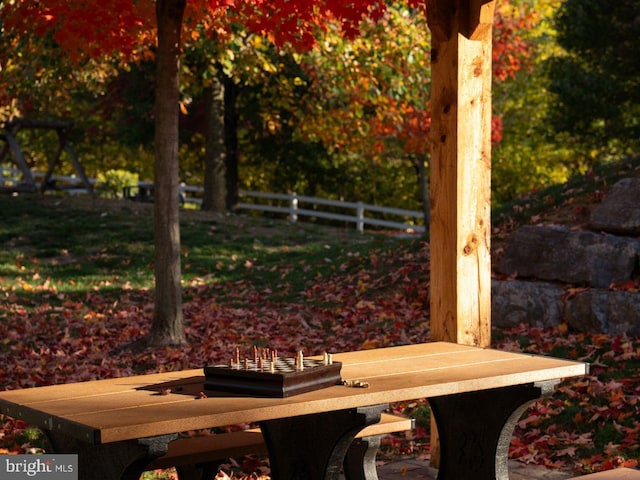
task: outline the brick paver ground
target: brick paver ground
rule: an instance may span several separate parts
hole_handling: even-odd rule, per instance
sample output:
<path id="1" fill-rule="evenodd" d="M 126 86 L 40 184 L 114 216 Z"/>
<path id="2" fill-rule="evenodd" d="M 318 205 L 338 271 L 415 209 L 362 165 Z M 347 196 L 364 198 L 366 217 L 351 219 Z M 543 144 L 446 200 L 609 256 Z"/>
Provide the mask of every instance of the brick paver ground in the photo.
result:
<path id="1" fill-rule="evenodd" d="M 396 461 L 377 467 L 379 480 L 435 480 L 437 475 L 437 470 L 430 467 L 428 461 L 409 459 L 410 460 Z M 519 462 L 511 461 L 509 464 L 509 476 L 510 480 L 565 480 L 572 477 L 571 473 L 555 470 L 551 470 L 544 467 L 525 465 Z"/>

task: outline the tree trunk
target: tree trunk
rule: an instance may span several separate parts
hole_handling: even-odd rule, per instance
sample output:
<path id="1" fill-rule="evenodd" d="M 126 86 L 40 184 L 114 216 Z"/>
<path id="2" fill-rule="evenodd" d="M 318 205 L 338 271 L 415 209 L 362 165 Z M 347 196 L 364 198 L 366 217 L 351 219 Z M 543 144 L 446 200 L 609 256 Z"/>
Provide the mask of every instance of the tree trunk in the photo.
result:
<path id="1" fill-rule="evenodd" d="M 230 77 L 224 76 L 223 80 L 224 84 L 225 137 L 226 155 L 226 190 L 227 194 L 226 205 L 228 210 L 233 209 L 238 202 L 238 185 L 239 181 L 238 166 L 238 133 L 237 135 L 238 114 L 236 108 L 236 101 L 238 94 L 238 87 Z"/>
<path id="2" fill-rule="evenodd" d="M 427 156 L 423 154 L 418 154 L 415 161 L 422 202 L 423 216 L 425 228 L 425 237 L 429 237 L 430 215 L 430 204 L 428 183 L 426 169 Z"/>
<path id="3" fill-rule="evenodd" d="M 180 45 L 181 26 L 186 0 L 156 0 L 156 11 L 158 30 L 157 67 L 155 145 L 154 216 L 155 250 L 155 306 L 153 322 L 147 341 L 149 345 L 185 344 L 182 308 L 180 244 L 179 206 L 178 199 L 179 163 L 178 159 L 179 81 Z"/>
<path id="4" fill-rule="evenodd" d="M 220 213 L 224 213 L 226 209 L 226 158 L 225 135 L 225 90 L 221 76 L 224 75 L 220 71 L 212 80 L 211 84 L 204 88 L 204 99 L 206 111 L 205 130 L 205 161 L 204 188 L 202 208 L 204 210 Z"/>

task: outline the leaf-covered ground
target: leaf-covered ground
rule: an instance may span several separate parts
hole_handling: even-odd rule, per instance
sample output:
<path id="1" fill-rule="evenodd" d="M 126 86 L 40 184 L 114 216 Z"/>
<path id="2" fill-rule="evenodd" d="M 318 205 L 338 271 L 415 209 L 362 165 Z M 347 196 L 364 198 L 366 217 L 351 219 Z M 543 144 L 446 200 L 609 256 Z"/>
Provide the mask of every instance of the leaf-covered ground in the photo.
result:
<path id="1" fill-rule="evenodd" d="M 60 281 L 40 275 L 34 251 L 20 257 L 19 275 L 10 281 L 0 275 L 0 389 L 10 389 L 192 368 L 228 360 L 237 346 L 266 345 L 279 351 L 293 353 L 301 348 L 307 355 L 426 341 L 428 334 L 428 247 L 417 240 L 391 256 L 389 248 L 368 250 L 366 257 L 357 249 L 349 250 L 330 270 L 338 273 L 326 275 L 310 264 L 300 261 L 272 264 L 253 259 L 236 262 L 232 268 L 241 269 L 243 274 L 218 282 L 209 277 L 195 277 L 185 285 L 184 314 L 189 345 L 181 348 L 165 348 L 141 352 L 119 348 L 142 337 L 149 329 L 153 311 L 152 291 L 126 286 L 118 295 L 103 282 L 81 294 L 71 294 Z M 0 452 L 22 452 L 46 447 L 35 431 L 23 422 L 3 416 L 0 434 Z M 308 268 L 318 272 L 306 286 L 291 285 L 288 278 L 300 279 L 291 270 Z M 229 468 L 243 469 L 268 468 L 260 462 L 246 458 L 237 465 L 230 463 Z M 325 263 L 334 263 L 336 259 L 327 245 Z M 267 275 L 275 281 L 265 283 L 262 278 Z"/>
<path id="2" fill-rule="evenodd" d="M 37 266 L 44 261 L 32 250 L 23 247 L 14 267 L 6 266 L 0 273 L 0 389 L 28 388 L 34 386 L 192 368 L 228 359 L 236 346 L 244 347 L 256 343 L 292 353 L 301 348 L 308 354 L 381 347 L 427 341 L 429 337 L 429 247 L 424 241 L 399 242 L 391 248 L 348 249 L 338 257 L 327 253 L 331 268 L 321 271 L 300 255 L 290 262 L 270 262 L 258 257 L 223 265 L 224 270 L 236 269 L 233 276 L 190 276 L 186 282 L 184 311 L 189 345 L 182 348 L 164 348 L 141 352 L 119 348 L 140 338 L 149 330 L 153 308 L 152 291 L 113 276 L 112 283 L 120 286 L 120 291 L 103 281 L 74 294 L 60 278 L 54 281 Z M 565 325 L 545 330 L 524 326 L 508 331 L 493 331 L 494 348 L 550 355 L 590 362 L 591 374 L 561 383 L 553 396 L 535 403 L 520 420 L 511 444 L 510 457 L 528 463 L 586 473 L 620 465 L 635 466 L 640 458 L 640 339 L 570 331 Z M 386 438 L 381 458 L 389 460 L 400 455 L 429 458 L 428 405 L 423 399 L 393 406 L 395 411 L 418 417 L 418 428 L 410 434 Z M 548 211 L 529 215 L 530 223 L 550 220 L 576 224 L 584 221 L 584 211 L 601 198 L 597 185 L 587 193 L 567 189 Z M 21 421 L 0 416 L 0 452 L 23 452 L 46 447 L 38 433 Z M 229 462 L 218 478 L 267 478 L 269 470 L 263 459 L 250 457 Z M 497 249 L 518 222 L 505 220 L 494 231 Z M 311 280 L 300 283 L 296 272 L 307 269 L 314 271 Z M 171 472 L 155 473 L 150 478 L 171 478 Z M 4 241 L 5 246 L 17 245 L 21 238 Z M 513 210 L 520 213 L 530 207 L 526 203 Z M 627 290 L 638 291 L 638 284 L 624 286 Z"/>
<path id="3" fill-rule="evenodd" d="M 271 303 L 273 293 L 268 289 L 256 290 L 251 283 L 251 271 L 259 266 L 248 267 L 246 281 L 188 286 L 189 301 L 185 305 L 189 346 L 182 348 L 167 348 L 137 353 L 116 348 L 140 338 L 149 329 L 152 311 L 151 292 L 127 291 L 116 300 L 91 290 L 80 300 L 65 300 L 43 279 L 34 278 L 27 288 L 39 291 L 38 302 L 27 306 L 6 290 L 0 302 L 0 377 L 3 389 L 9 389 L 190 368 L 227 359 L 235 345 L 249 345 L 257 341 L 282 351 L 294 351 L 300 348 L 311 354 L 421 342 L 428 340 L 428 247 L 423 244 L 419 248 L 372 257 L 373 262 L 356 257 L 351 261 L 368 265 L 366 269 L 348 268 L 356 273 L 319 278 L 300 300 L 286 305 Z M 560 385 L 556 394 L 535 404 L 520 422 L 511 447 L 511 457 L 530 463 L 580 471 L 598 470 L 619 464 L 635 465 L 639 457 L 640 342 L 636 339 L 570 332 L 563 326 L 549 331 L 522 327 L 512 331 L 494 333 L 495 346 L 507 350 L 540 353 L 591 362 L 592 374 L 582 379 L 572 379 Z M 1 451 L 23 452 L 38 444 L 25 423 L 4 417 L 0 437 Z M 411 436 L 389 439 L 384 453 L 388 458 L 400 454 L 428 457 L 428 430 L 419 427 Z M 395 406 L 396 410 L 424 416 L 424 401 Z M 396 262 L 392 255 L 403 255 L 402 268 L 388 271 L 384 264 Z M 244 468 L 258 468 L 251 460 Z"/>

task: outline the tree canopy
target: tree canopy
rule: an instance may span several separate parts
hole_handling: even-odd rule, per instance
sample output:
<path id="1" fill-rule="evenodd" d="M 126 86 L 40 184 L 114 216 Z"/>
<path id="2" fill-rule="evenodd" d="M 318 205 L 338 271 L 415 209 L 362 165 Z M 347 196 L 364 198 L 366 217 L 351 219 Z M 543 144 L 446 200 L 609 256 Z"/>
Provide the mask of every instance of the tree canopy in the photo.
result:
<path id="1" fill-rule="evenodd" d="M 419 209 L 422 201 L 416 187 L 415 169 L 420 157 L 428 157 L 430 67 L 429 52 L 430 35 L 422 9 L 411 2 L 390 3 L 380 19 L 366 18 L 359 24 L 360 35 L 345 38 L 342 19 L 329 18 L 309 30 L 315 38 L 315 45 L 281 43 L 276 47 L 266 36 L 250 30 L 238 20 L 238 13 L 230 9 L 214 18 L 206 11 L 197 18 L 188 12 L 199 4 L 187 4 L 181 69 L 180 104 L 180 179 L 190 184 L 202 185 L 203 124 L 206 110 L 202 95 L 220 67 L 237 93 L 240 189 L 285 190 L 306 194 L 379 202 L 402 208 Z M 74 143 L 89 171 L 96 177 L 105 168 L 129 169 L 150 181 L 154 114 L 152 87 L 156 80 L 153 68 L 154 39 L 150 34 L 141 35 L 126 65 L 122 51 L 100 60 L 69 65 L 66 53 L 59 55 L 71 72 L 86 68 L 93 93 L 81 104 L 79 96 L 69 96 L 81 88 L 69 88 L 63 62 L 57 61 L 47 63 L 48 89 L 38 88 L 37 93 L 66 94 L 64 115 L 79 119 Z M 504 85 L 526 66 L 533 43 L 524 35 L 531 24 L 531 14 L 516 0 L 501 3 L 494 21 L 493 61 L 496 84 Z M 21 88 L 21 100 L 33 94 L 24 70 L 15 67 L 10 89 Z M 502 139 L 503 112 L 498 107 L 494 115 L 494 145 Z M 30 35 L 31 41 L 40 41 L 39 51 L 51 55 L 56 53 L 54 41 Z M 40 100 L 26 114 L 48 115 Z M 508 182 L 500 181 L 496 184 L 508 188 L 519 176 Z M 155 19 L 148 19 L 138 25 L 154 25 Z M 34 56 L 22 54 L 13 64 Z M 344 182 L 346 175 L 354 181 Z"/>
<path id="2" fill-rule="evenodd" d="M 41 36 L 50 35 L 74 60 L 116 54 L 125 58 L 142 53 L 135 47 L 155 43 L 156 72 L 154 202 L 155 274 L 156 286 L 154 322 L 146 343 L 154 345 L 179 344 L 185 341 L 182 311 L 179 209 L 178 204 L 179 145 L 180 63 L 183 34 L 196 32 L 195 27 L 202 22 L 207 24 L 206 32 L 213 36 L 226 34 L 239 21 L 249 30 L 265 35 L 276 44 L 288 43 L 302 49 L 310 47 L 315 41 L 313 30 L 322 29 L 328 18 L 338 19 L 345 36 L 354 36 L 364 15 L 379 19 L 387 6 L 380 0 L 362 0 L 346 3 L 335 0 L 310 2 L 306 0 L 256 0 L 252 2 L 229 0 L 171 0 L 143 1 L 117 0 L 74 3 L 58 0 L 35 2 L 15 0 L 2 5 L 3 28 L 18 38 L 35 34 Z"/>
<path id="3" fill-rule="evenodd" d="M 557 11 L 555 18 L 558 44 L 564 49 L 563 53 L 555 56 L 549 61 L 550 90 L 553 94 L 553 108 L 549 111 L 551 121 L 556 131 L 567 134 L 582 145 L 589 163 L 593 161 L 593 156 L 606 152 L 628 153 L 638 148 L 640 134 L 640 57 L 637 51 L 637 44 L 640 37 L 640 3 L 636 0 L 622 0 L 611 2 L 604 0 L 565 0 Z"/>

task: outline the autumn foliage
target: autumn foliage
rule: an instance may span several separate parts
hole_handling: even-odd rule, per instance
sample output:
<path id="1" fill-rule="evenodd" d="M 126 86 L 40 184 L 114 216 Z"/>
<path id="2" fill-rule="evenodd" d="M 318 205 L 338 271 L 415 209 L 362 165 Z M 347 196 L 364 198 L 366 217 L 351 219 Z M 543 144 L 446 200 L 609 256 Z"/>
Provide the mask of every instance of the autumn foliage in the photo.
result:
<path id="1" fill-rule="evenodd" d="M 49 0 L 37 2 L 18 0 L 1 7 L 5 29 L 10 33 L 26 35 L 32 33 L 41 36 L 51 34 L 56 43 L 76 59 L 114 54 L 129 56 L 142 46 L 153 46 L 155 30 L 155 1 L 108 0 L 93 2 L 69 2 L 65 0 Z M 338 19 L 346 36 L 354 36 L 359 30 L 360 21 L 367 16 L 377 20 L 384 14 L 386 3 L 379 0 L 362 0 L 355 2 L 343 2 L 337 1 L 315 2 L 300 0 L 247 1 L 231 0 L 188 0 L 185 14 L 186 34 L 190 34 L 192 27 L 203 21 L 211 34 L 223 34 L 235 23 L 242 23 L 248 30 L 264 35 L 279 45 L 288 43 L 309 49 L 315 42 L 313 31 L 321 28 L 328 19 Z"/>
<path id="2" fill-rule="evenodd" d="M 9 2 L 5 8 L 1 8 L 5 29 L 9 32 L 19 35 L 28 35 L 32 33 L 42 37 L 51 34 L 53 39 L 76 61 L 88 57 L 97 57 L 118 52 L 126 56 L 131 55 L 148 29 L 153 27 L 154 10 L 152 2 L 145 1 L 135 2 L 128 0 L 108 0 L 97 2 L 71 2 L 63 0 L 49 0 L 40 2 L 25 1 Z"/>
<path id="3" fill-rule="evenodd" d="M 49 36 L 76 62 L 89 58 L 116 56 L 126 61 L 150 57 L 155 47 L 155 1 L 107 0 L 99 2 L 70 2 L 63 0 L 47 0 L 38 2 L 17 1 L 6 8 L 1 8 L 6 32 L 18 36 Z M 256 0 L 248 2 L 231 0 L 188 0 L 183 36 L 194 42 L 203 34 L 223 41 L 236 25 L 265 37 L 278 46 L 291 46 L 299 50 L 310 50 L 324 33 L 338 24 L 341 36 L 354 39 L 361 31 L 363 19 L 374 23 L 391 21 L 385 15 L 388 6 L 382 0 L 361 0 L 356 2 L 287 0 L 266 1 Z M 406 154 L 428 154 L 430 114 L 427 102 L 429 80 L 425 78 L 423 86 L 407 83 L 407 90 L 413 90 L 413 99 L 402 98 L 394 93 L 385 98 L 389 85 L 377 85 L 381 90 L 377 114 L 367 119 L 352 119 L 356 125 L 366 120 L 372 143 L 367 146 L 374 155 L 384 150 L 384 144 L 391 140 L 399 142 Z M 493 62 L 495 80 L 504 81 L 522 68 L 531 48 L 519 33 L 533 20 L 530 13 L 516 11 L 508 2 L 502 2 L 494 21 Z M 343 148 L 352 134 L 341 140 L 339 130 L 329 125 L 319 125 L 313 135 L 325 136 L 330 148 Z M 417 0 L 410 0 L 404 4 L 413 11 L 412 17 L 425 17 L 425 4 Z M 370 103 L 364 86 L 353 100 L 365 106 Z M 493 142 L 498 143 L 501 137 L 501 122 L 497 116 L 494 122 Z M 364 83 L 373 72 L 367 72 L 364 66 L 357 68 Z M 422 36 L 428 36 L 427 23 L 423 19 L 417 23 L 423 31 Z M 429 45 L 417 40 L 417 45 L 428 54 Z M 428 73 L 428 63 L 421 68 Z M 340 115 L 350 115 L 345 110 Z"/>

